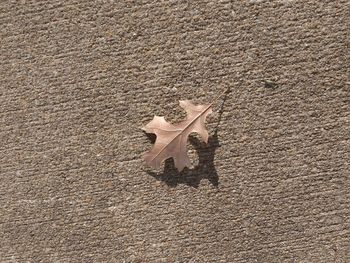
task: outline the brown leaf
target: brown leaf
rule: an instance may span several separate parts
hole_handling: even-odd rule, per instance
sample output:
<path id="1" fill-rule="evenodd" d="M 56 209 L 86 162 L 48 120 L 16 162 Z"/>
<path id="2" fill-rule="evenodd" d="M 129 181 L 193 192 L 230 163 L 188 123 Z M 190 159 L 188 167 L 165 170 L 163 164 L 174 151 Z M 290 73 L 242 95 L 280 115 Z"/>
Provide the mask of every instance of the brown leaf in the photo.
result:
<path id="1" fill-rule="evenodd" d="M 181 172 L 185 166 L 190 167 L 190 161 L 187 152 L 187 141 L 190 133 L 195 132 L 199 134 L 206 143 L 208 140 L 208 133 L 205 127 L 205 120 L 208 114 L 212 113 L 211 105 L 194 105 L 188 100 L 183 101 L 179 101 L 182 108 L 187 112 L 187 119 L 177 124 L 170 124 L 163 117 L 155 116 L 151 122 L 149 122 L 145 127 L 141 128 L 148 133 L 153 133 L 157 135 L 155 143 L 149 152 L 146 152 L 143 156 L 147 164 L 156 169 L 158 169 L 163 161 L 171 157 L 174 158 L 175 167 Z"/>

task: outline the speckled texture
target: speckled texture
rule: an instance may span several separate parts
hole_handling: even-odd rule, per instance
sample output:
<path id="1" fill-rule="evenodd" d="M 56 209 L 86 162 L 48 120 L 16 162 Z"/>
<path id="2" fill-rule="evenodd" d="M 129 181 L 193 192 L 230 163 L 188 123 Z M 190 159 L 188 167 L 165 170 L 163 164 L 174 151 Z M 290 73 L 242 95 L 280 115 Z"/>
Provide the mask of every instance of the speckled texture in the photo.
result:
<path id="1" fill-rule="evenodd" d="M 100 1 L 23 0 L 0 2 L 0 262 L 157 262 L 310 263 L 350 263 L 350 65 L 349 47 L 350 15 L 349 1 L 207 1 Z M 179 120 L 185 116 L 178 106 L 178 99 L 193 99 L 198 103 L 209 102 L 227 87 L 232 89 L 221 108 L 223 100 L 217 103 L 207 125 L 211 135 L 209 146 L 205 146 L 197 137 L 190 138 L 189 149 L 194 168 L 177 175 L 171 162 L 166 163 L 165 171 L 153 171 L 145 166 L 140 155 L 150 147 L 152 140 L 139 129 L 156 115 L 165 115 L 170 122 Z"/>

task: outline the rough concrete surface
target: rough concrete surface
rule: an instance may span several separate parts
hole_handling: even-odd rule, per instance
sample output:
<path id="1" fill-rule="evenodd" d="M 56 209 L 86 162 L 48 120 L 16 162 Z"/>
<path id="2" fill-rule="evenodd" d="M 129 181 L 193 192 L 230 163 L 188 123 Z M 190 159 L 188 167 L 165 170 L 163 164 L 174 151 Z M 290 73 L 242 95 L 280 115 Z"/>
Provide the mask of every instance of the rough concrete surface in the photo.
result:
<path id="1" fill-rule="evenodd" d="M 350 263 L 350 58 L 349 53 L 350 1 L 228 1 L 224 0 L 180 1 L 120 1 L 114 0 L 80 1 L 2 0 L 0 7 L 0 262 L 140 262 L 327 263 Z M 140 155 L 152 146 L 152 136 L 147 136 L 140 128 L 156 115 L 165 115 L 169 121 L 179 121 L 185 116 L 178 104 L 177 99 L 191 99 L 198 103 L 210 102 L 229 86 L 232 92 L 214 104 L 214 113 L 208 117 L 207 126 L 211 137 L 207 146 L 195 135 L 189 141 L 189 154 L 194 166 L 178 174 L 169 160 L 159 172 L 146 167 Z"/>

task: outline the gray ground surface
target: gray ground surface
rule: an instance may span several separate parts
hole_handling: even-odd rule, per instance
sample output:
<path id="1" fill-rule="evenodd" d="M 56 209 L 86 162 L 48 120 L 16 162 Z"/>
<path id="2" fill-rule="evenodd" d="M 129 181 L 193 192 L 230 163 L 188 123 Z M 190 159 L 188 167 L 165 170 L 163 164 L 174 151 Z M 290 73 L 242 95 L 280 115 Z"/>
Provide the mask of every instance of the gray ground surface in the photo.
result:
<path id="1" fill-rule="evenodd" d="M 350 139 L 349 1 L 128 1 L 23 1 L 0 1 L 0 262 L 294 262 L 341 263 L 350 262 L 350 205 L 349 201 Z M 166 163 L 165 171 L 153 171 L 145 166 L 140 155 L 151 147 L 151 140 L 139 129 L 156 115 L 166 115 L 168 120 L 177 121 L 184 117 L 177 99 L 193 99 L 196 103 L 210 102 L 228 86 L 232 89 L 220 111 L 221 99 L 215 106 L 207 124 L 211 137 L 208 147 L 192 136 L 188 147 L 194 168 L 177 175 L 171 162 Z"/>

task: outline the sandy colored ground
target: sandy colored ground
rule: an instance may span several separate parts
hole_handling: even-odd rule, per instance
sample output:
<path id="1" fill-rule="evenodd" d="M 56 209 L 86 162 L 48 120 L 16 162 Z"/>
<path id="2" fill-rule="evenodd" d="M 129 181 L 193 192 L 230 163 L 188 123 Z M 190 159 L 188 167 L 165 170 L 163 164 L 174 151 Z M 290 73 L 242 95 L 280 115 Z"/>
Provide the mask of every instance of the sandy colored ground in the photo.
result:
<path id="1" fill-rule="evenodd" d="M 319 263 L 350 263 L 350 45 L 350 1 L 226 1 L 145 1 L 124 1 L 110 0 L 88 1 L 34 0 L 0 1 L 0 262 L 126 262 Z M 145 166 L 140 156 L 151 146 L 152 139 L 139 129 L 156 115 L 165 115 L 169 121 L 180 121 L 185 115 L 178 106 L 177 99 L 192 99 L 198 103 L 209 102 L 227 87 L 231 87 L 231 94 L 216 104 L 207 124 L 211 136 L 208 147 L 195 136 L 188 141 L 193 168 L 176 174 L 172 162 L 167 162 L 164 169 L 156 172 Z"/>

